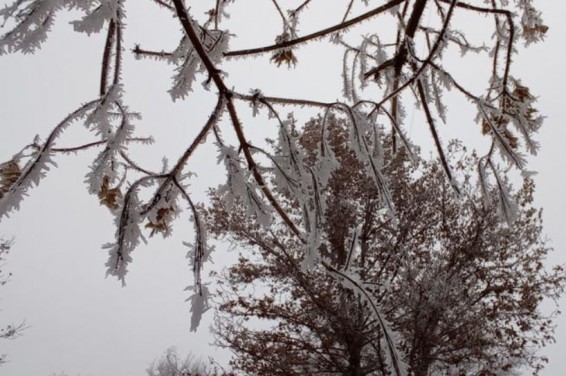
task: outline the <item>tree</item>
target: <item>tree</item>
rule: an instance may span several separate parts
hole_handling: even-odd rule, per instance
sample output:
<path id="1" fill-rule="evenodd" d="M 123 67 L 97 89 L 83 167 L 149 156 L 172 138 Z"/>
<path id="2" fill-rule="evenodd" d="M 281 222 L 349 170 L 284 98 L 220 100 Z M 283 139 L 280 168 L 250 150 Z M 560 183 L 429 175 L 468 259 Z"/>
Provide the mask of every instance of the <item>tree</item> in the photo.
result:
<path id="1" fill-rule="evenodd" d="M 218 374 L 216 369 L 211 369 L 206 363 L 201 360 L 196 359 L 190 354 L 184 359 L 180 359 L 175 348 L 171 347 L 165 351 L 164 355 L 157 361 L 153 362 L 147 369 L 147 376 L 209 376 Z"/>
<path id="2" fill-rule="evenodd" d="M 6 257 L 7 256 L 12 245 L 12 241 L 0 238 L 0 286 L 4 286 L 9 280 L 11 276 L 11 273 L 6 273 L 4 269 Z M 7 340 L 14 339 L 20 336 L 22 332 L 25 328 L 25 323 L 18 324 L 9 324 L 5 326 L 0 328 L 0 340 Z M 6 361 L 7 354 L 0 354 L 0 365 L 4 364 Z"/>
<path id="3" fill-rule="evenodd" d="M 308 228 L 301 228 L 277 197 L 277 186 L 271 185 L 265 173 L 266 169 L 275 168 L 273 155 L 265 154 L 244 128 L 244 106 L 251 105 L 254 114 L 266 115 L 284 133 L 287 126 L 284 107 L 309 107 L 313 112 L 345 114 L 350 121 L 348 143 L 361 162 L 357 167 L 369 174 L 382 194 L 380 204 L 390 212 L 396 211 L 382 169 L 379 143 L 369 143 L 383 123 L 392 128 L 392 149 L 411 155 L 415 152 L 404 131 L 404 106 L 411 97 L 417 102 L 436 148 L 442 170 L 455 190 L 463 183 L 454 178 L 437 123 L 447 118 L 442 94 L 451 89 L 470 101 L 477 109 L 477 120 L 483 133 L 491 140 L 491 147 L 477 162 L 481 181 L 487 193 L 489 179 L 495 179 L 502 214 L 510 224 L 514 218 L 513 205 L 498 166 L 498 151 L 505 162 L 526 173 L 525 152 L 535 153 L 539 146 L 531 137 L 540 127 L 542 119 L 533 107 L 535 98 L 519 78 L 512 75 L 512 65 L 520 39 L 528 44 L 542 40 L 547 29 L 531 0 L 507 1 L 403 0 L 350 2 L 342 9 L 331 7 L 327 2 L 303 1 L 286 10 L 275 0 L 272 10 L 282 23 L 279 31 L 254 30 L 256 35 L 272 34 L 275 44 L 256 48 L 228 49 L 228 39 L 234 45 L 246 45 L 245 31 L 251 24 L 245 19 L 233 23 L 225 17 L 230 14 L 245 18 L 259 3 L 218 0 L 205 3 L 211 10 L 198 14 L 198 5 L 180 0 L 154 0 L 156 12 L 170 12 L 181 30 L 177 47 L 168 52 L 123 44 L 127 6 L 124 0 L 16 0 L 1 10 L 0 55 L 15 52 L 34 53 L 44 42 L 58 12 L 67 9 L 81 12 L 83 17 L 72 23 L 75 31 L 90 34 L 105 33 L 99 92 L 90 100 L 63 119 L 44 139 L 36 139 L 2 165 L 0 172 L 0 219 L 17 209 L 31 187 L 38 184 L 57 155 L 97 147 L 102 149 L 94 160 L 86 177 L 88 190 L 115 215 L 117 227 L 114 241 L 105 246 L 109 253 L 106 272 L 124 282 L 133 251 L 147 228 L 150 235 L 171 233 L 173 221 L 185 207 L 192 214 L 196 238 L 190 256 L 195 274 L 194 303 L 194 325 L 206 306 L 206 288 L 201 283 L 200 272 L 208 251 L 203 221 L 191 197 L 189 165 L 198 146 L 209 138 L 215 140 L 221 162 L 228 170 L 226 190 L 264 225 L 285 224 L 315 261 L 323 223 L 317 220 L 318 192 L 324 188 L 328 176 L 338 165 L 323 131 L 316 141 L 323 159 L 312 169 L 300 158 L 293 161 L 280 183 L 295 185 L 293 192 L 311 219 Z M 175 71 L 170 92 L 173 100 L 194 98 L 202 90 L 193 86 L 195 79 L 204 80 L 204 89 L 216 93 L 216 104 L 212 105 L 209 118 L 172 167 L 163 166 L 162 172 L 155 172 L 138 164 L 128 153 L 128 144 L 150 140 L 134 136 L 134 121 L 140 117 L 126 105 L 124 97 L 127 85 L 122 76 L 129 46 L 137 58 L 153 58 L 174 65 Z M 314 98 L 272 96 L 269 81 L 262 88 L 244 87 L 233 88 L 228 76 L 237 57 L 251 63 L 250 57 L 269 54 L 271 63 L 300 68 L 298 47 L 309 44 L 344 51 L 343 72 L 343 101 L 328 102 Z M 484 58 L 484 89 L 458 78 L 458 71 L 445 64 L 455 49 L 477 53 Z M 66 128 L 77 122 L 83 123 L 96 139 L 92 143 L 64 148 L 55 145 Z M 479 29 L 458 32 L 459 16 L 474 17 L 495 35 L 489 45 L 469 43 L 471 36 L 483 37 Z M 333 13 L 341 18 L 340 22 L 303 33 L 298 29 L 299 21 L 313 15 Z M 337 81 L 339 72 L 328 79 Z"/>
<path id="4" fill-rule="evenodd" d="M 347 129 L 343 122 L 332 121 L 329 139 L 341 167 L 335 170 L 322 194 L 327 205 L 322 216 L 320 251 L 322 261 L 311 268 L 304 268 L 306 253 L 286 227 L 266 229 L 242 210 L 229 210 L 223 205 L 225 192 L 212 191 L 213 204 L 209 211 L 208 221 L 214 235 L 231 241 L 241 252 L 240 260 L 224 276 L 222 313 L 217 319 L 216 334 L 221 344 L 235 352 L 231 365 L 247 374 L 278 375 L 389 375 L 387 336 L 393 331 L 397 333 L 400 353 L 411 375 L 491 375 L 512 374 L 527 367 L 537 374 L 546 360 L 533 350 L 552 340 L 552 317 L 545 317 L 539 310 L 543 299 L 556 299 L 562 291 L 566 275 L 560 267 L 550 270 L 543 265 L 549 249 L 543 238 L 541 212 L 532 206 L 533 181 L 527 178 L 513 195 L 518 205 L 516 223 L 510 227 L 500 222 L 494 205 L 497 189 L 493 186 L 487 194 L 494 200 L 486 202 L 470 179 L 477 155 L 466 156 L 465 149 L 457 142 L 448 144 L 447 159 L 453 162 L 455 174 L 465 181 L 459 197 L 444 178 L 440 162 L 417 159 L 418 167 L 411 164 L 405 152 L 390 157 L 384 168 L 397 214 L 397 225 L 391 216 L 379 211 L 382 194 L 357 165 L 362 163 L 351 149 L 344 147 Z M 313 166 L 319 157 L 313 140 L 320 131 L 322 122 L 319 118 L 306 126 L 299 142 Z M 292 195 L 284 191 L 285 212 L 300 215 L 300 208 Z M 364 286 L 365 294 L 352 289 L 351 284 Z M 378 304 L 381 317 L 376 316 L 370 304 Z M 384 153 L 392 154 L 390 143 Z"/>

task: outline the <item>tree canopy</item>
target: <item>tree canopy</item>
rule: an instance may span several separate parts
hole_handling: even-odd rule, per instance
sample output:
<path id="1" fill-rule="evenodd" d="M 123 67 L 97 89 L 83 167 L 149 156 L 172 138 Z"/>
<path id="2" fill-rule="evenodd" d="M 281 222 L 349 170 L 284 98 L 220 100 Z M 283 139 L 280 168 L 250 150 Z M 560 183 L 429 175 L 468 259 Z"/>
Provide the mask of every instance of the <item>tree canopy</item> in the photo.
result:
<path id="1" fill-rule="evenodd" d="M 485 201 L 470 179 L 477 155 L 466 156 L 465 148 L 455 141 L 448 146 L 447 157 L 454 165 L 454 173 L 464 182 L 459 197 L 444 178 L 441 163 L 417 159 L 418 166 L 412 165 L 405 153 L 396 153 L 383 168 L 396 210 L 396 219 L 379 209 L 383 198 L 373 181 L 355 166 L 361 163 L 352 150 L 344 146 L 347 129 L 343 122 L 332 121 L 329 139 L 341 167 L 335 170 L 322 193 L 326 206 L 322 214 L 320 250 L 321 261 L 313 268 L 304 268 L 306 252 L 285 227 L 265 228 L 241 209 L 226 209 L 224 192 L 214 191 L 208 221 L 213 233 L 232 242 L 240 252 L 240 259 L 223 278 L 224 299 L 216 330 L 220 342 L 236 352 L 231 364 L 247 374 L 278 375 L 330 374 L 353 375 L 389 375 L 389 340 L 397 341 L 400 354 L 412 375 L 497 375 L 510 373 L 526 366 L 536 373 L 545 362 L 534 350 L 552 339 L 552 317 L 546 317 L 539 310 L 544 298 L 556 299 L 563 289 L 564 273 L 561 268 L 550 270 L 543 265 L 549 248 L 543 238 L 541 212 L 532 206 L 533 180 L 527 179 L 512 195 L 518 206 L 516 223 L 510 227 L 498 220 L 495 202 L 496 187 L 487 192 L 493 201 Z M 311 141 L 320 131 L 322 121 L 318 119 L 307 125 L 298 141 L 313 166 L 317 161 L 316 144 Z M 286 212 L 300 215 L 301 208 L 289 191 L 281 191 Z M 392 152 L 390 143 L 384 152 L 388 155 Z M 364 290 L 352 290 L 352 284 Z M 377 315 L 372 305 L 379 306 Z"/>

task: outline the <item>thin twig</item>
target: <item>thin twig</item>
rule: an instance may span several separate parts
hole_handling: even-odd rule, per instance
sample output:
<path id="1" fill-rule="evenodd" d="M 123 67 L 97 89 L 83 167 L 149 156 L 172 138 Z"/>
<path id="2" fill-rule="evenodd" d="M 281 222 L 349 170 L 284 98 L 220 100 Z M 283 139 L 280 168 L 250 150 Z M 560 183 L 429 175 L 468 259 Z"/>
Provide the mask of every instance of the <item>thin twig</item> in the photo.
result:
<path id="1" fill-rule="evenodd" d="M 426 95 L 421 81 L 418 79 L 417 84 L 418 95 L 426 117 L 429 128 L 434 140 L 435 146 L 439 155 L 440 160 L 444 170 L 449 180 L 450 184 L 454 187 L 455 191 L 459 194 L 459 191 L 455 183 L 442 146 L 440 142 L 440 139 L 435 127 L 434 120 L 430 111 L 427 101 Z"/>
<path id="2" fill-rule="evenodd" d="M 174 11 L 174 7 L 169 4 L 166 3 L 162 0 L 151 0 L 154 2 L 159 5 L 168 9 L 172 11 Z"/>

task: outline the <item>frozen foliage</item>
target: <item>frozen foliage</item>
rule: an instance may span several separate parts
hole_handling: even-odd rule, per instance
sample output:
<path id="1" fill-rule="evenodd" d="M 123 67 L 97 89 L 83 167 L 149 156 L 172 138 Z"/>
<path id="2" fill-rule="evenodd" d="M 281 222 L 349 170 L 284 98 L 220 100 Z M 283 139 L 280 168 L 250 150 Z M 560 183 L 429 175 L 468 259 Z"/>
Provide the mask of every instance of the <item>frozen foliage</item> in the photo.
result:
<path id="1" fill-rule="evenodd" d="M 173 78 L 173 86 L 169 91 L 173 100 L 184 99 L 192 90 L 193 83 L 196 79 L 196 73 L 207 74 L 207 68 L 199 56 L 196 50 L 188 38 L 184 37 L 177 48 L 171 55 L 170 59 L 177 64 L 176 72 Z M 222 53 L 227 50 L 228 44 L 228 35 L 222 31 L 216 30 L 207 30 L 199 26 L 195 21 L 191 20 L 191 24 L 195 30 L 200 30 L 198 37 L 211 62 L 216 66 L 221 62 Z M 203 82 L 203 86 L 207 87 L 210 80 Z"/>
<path id="2" fill-rule="evenodd" d="M 56 0 L 38 0 L 32 1 L 20 0 L 4 6 L 0 12 L 0 16 L 5 22 L 9 21 L 15 23 L 10 31 L 4 34 L 0 42 L 0 55 L 13 52 L 34 53 L 47 38 L 47 34 L 50 30 L 53 24 L 56 12 L 60 10 L 62 6 L 62 1 Z"/>
<path id="3" fill-rule="evenodd" d="M 27 191 L 35 185 L 36 187 L 49 169 L 49 165 L 57 166 L 52 159 L 53 145 L 58 136 L 73 122 L 78 120 L 84 117 L 85 113 L 94 106 L 97 102 L 91 102 L 86 104 L 66 117 L 61 123 L 56 126 L 44 143 L 40 145 L 39 140 L 35 139 L 33 144 L 27 146 L 14 156 L 11 160 L 0 165 L 0 220 L 3 216 L 7 216 L 11 211 L 18 210 L 21 202 L 27 194 Z M 25 152 L 30 149 L 31 153 L 25 157 Z"/>
<path id="4" fill-rule="evenodd" d="M 226 192 L 226 203 L 227 207 L 232 207 L 237 199 L 244 202 L 247 209 L 248 214 L 257 218 L 263 226 L 269 226 L 271 216 L 270 215 L 271 209 L 264 201 L 258 192 L 256 187 L 253 183 L 250 172 L 243 167 L 237 152 L 233 147 L 220 146 L 220 153 L 218 159 L 219 163 L 224 163 L 227 173 L 227 183 L 220 189 Z"/>
<path id="5" fill-rule="evenodd" d="M 141 204 L 138 195 L 139 188 L 152 178 L 146 178 L 136 182 L 128 191 L 124 198 L 122 203 L 119 204 L 120 210 L 117 214 L 115 220 L 117 229 L 114 243 L 108 243 L 102 246 L 104 249 L 108 249 L 109 254 L 109 258 L 106 264 L 107 268 L 107 274 L 115 276 L 121 280 L 125 285 L 125 276 L 127 272 L 127 265 L 132 261 L 131 254 L 139 242 L 143 238 L 140 227 L 141 217 L 140 213 L 141 209 Z"/>
<path id="6" fill-rule="evenodd" d="M 368 177 L 379 195 L 375 208 L 395 227 L 400 218 L 386 167 L 401 154 L 417 164 L 416 149 L 406 135 L 406 105 L 415 101 L 432 138 L 442 173 L 453 190 L 463 195 L 469 180 L 477 180 L 486 203 L 499 205 L 500 220 L 513 227 L 521 212 L 503 171 L 513 167 L 527 176 L 526 153 L 535 154 L 540 147 L 534 138 L 543 121 L 534 107 L 535 97 L 519 77 L 514 77 L 512 61 L 519 58 L 517 44 L 522 40 L 526 45 L 543 40 L 547 28 L 532 1 L 428 0 L 350 1 L 343 9 L 337 4 L 332 7 L 308 0 L 292 6 L 268 1 L 281 26 L 254 30 L 259 35 L 271 37 L 275 44 L 236 50 L 227 45 L 247 45 L 239 30 L 256 26 L 243 18 L 256 10 L 254 1 L 204 0 L 198 5 L 209 4 L 211 9 L 203 14 L 181 0 L 153 0 L 156 12 L 168 12 L 180 31 L 177 46 L 171 51 L 152 51 L 139 46 L 123 46 L 128 7 L 138 7 L 141 2 L 117 0 L 12 0 L 0 9 L 0 54 L 35 52 L 46 39 L 58 12 L 71 9 L 80 15 L 72 24 L 74 31 L 90 35 L 105 34 L 98 94 L 56 126 L 43 143 L 38 138 L 0 166 L 0 220 L 19 207 L 22 200 L 47 172 L 58 153 L 75 152 L 94 147 L 101 147 L 86 176 L 87 189 L 116 217 L 115 241 L 104 246 L 109 252 L 107 272 L 123 282 L 134 250 L 144 234 L 170 236 L 173 223 L 187 207 L 194 221 L 195 243 L 189 256 L 194 274 L 193 327 L 208 307 L 207 292 L 200 275 L 209 250 L 206 244 L 206 230 L 188 191 L 189 165 L 199 145 L 212 139 L 218 150 L 218 161 L 227 171 L 226 183 L 219 189 L 227 207 L 237 208 L 259 227 L 285 237 L 281 241 L 295 242 L 300 254 L 302 273 L 327 265 L 326 271 L 338 281 L 342 270 L 320 251 L 325 239 L 325 214 L 330 205 L 325 193 L 334 174 L 344 167 Z M 140 117 L 128 109 L 123 93 L 129 89 L 122 77 L 129 48 L 137 58 L 153 58 L 174 66 L 170 98 L 199 104 L 199 95 L 206 89 L 219 98 L 208 119 L 174 164 L 157 173 L 141 166 L 128 155 L 128 143 L 151 140 L 135 137 L 134 120 Z M 327 81 L 342 80 L 341 100 L 329 103 L 313 98 L 269 96 L 275 90 L 268 81 L 262 88 L 232 87 L 228 80 L 230 70 L 241 72 L 242 63 L 251 75 L 265 63 L 301 70 L 299 48 L 319 45 L 343 52 L 342 72 L 335 72 Z M 477 178 L 457 176 L 458 168 L 449 156 L 440 123 L 450 121 L 450 110 L 444 102 L 447 95 L 461 95 L 477 108 L 478 131 L 492 143 L 483 156 L 467 160 L 477 165 Z M 484 59 L 484 85 L 459 80 L 459 71 L 445 68 L 446 56 L 453 54 L 477 54 Z M 256 120 L 279 128 L 274 150 L 264 150 L 245 130 L 242 112 L 248 104 Z M 56 148 L 55 142 L 67 126 L 80 121 L 96 137 L 94 142 L 69 148 Z M 304 130 L 293 121 L 293 107 L 309 109 L 322 120 L 321 130 L 305 139 Z M 302 16 L 333 11 L 340 23 L 323 26 L 307 35 L 300 30 Z M 327 123 L 340 118 L 348 124 L 339 144 L 332 145 Z M 405 373 L 391 343 L 389 366 L 397 375 Z M 475 19 L 477 29 L 463 30 L 456 22 L 456 14 Z M 349 166 L 335 155 L 344 147 L 352 152 L 358 161 Z M 469 42 L 482 35 L 478 28 L 490 30 L 494 36 L 476 44 Z M 374 318 L 381 317 L 381 302 L 373 297 L 366 302 L 375 307 Z M 220 137 L 221 128 L 229 128 L 235 138 L 224 140 Z M 343 204 L 354 209 L 357 197 L 348 197 Z M 366 296 L 367 289 L 362 285 L 355 294 Z M 388 143 L 381 135 L 390 128 Z M 382 333 L 389 332 L 383 319 Z M 260 54 L 270 59 L 252 59 Z M 199 79 L 204 87 L 193 85 Z"/>
<path id="7" fill-rule="evenodd" d="M 103 149 L 99 154 L 91 167 L 91 171 L 86 176 L 86 181 L 89 186 L 89 193 L 98 194 L 101 190 L 106 178 L 109 184 L 113 185 L 120 180 L 115 167 L 120 153 L 124 153 L 126 149 L 125 145 L 132 135 L 134 128 L 129 119 L 130 116 L 122 106 L 118 106 L 120 110 L 120 123 L 113 130 L 109 121 L 102 121 L 104 127 L 98 127 L 98 129 L 103 128 L 98 132 L 104 134 L 103 138 L 105 145 Z M 94 114 L 101 109 L 95 109 Z"/>
<path id="8" fill-rule="evenodd" d="M 106 23 L 110 21 L 117 13 L 119 9 L 119 1 L 111 0 L 105 0 L 95 1 L 92 0 L 88 1 L 75 1 L 75 3 L 82 3 L 81 7 L 85 14 L 81 19 L 71 22 L 75 31 L 85 33 L 88 35 L 101 32 Z"/>

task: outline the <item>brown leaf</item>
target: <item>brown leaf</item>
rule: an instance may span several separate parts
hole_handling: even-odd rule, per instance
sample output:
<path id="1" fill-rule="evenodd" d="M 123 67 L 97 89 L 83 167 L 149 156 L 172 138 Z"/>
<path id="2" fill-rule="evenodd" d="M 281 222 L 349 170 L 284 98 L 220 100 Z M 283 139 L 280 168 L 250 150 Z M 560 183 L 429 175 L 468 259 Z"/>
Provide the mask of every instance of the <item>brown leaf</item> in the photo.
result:
<path id="1" fill-rule="evenodd" d="M 156 221 L 149 220 L 149 222 L 144 226 L 151 229 L 150 237 L 151 237 L 158 233 L 162 233 L 164 235 L 168 234 L 170 230 L 170 223 L 173 218 L 175 212 L 172 207 L 165 207 L 157 210 L 157 214 L 155 220 Z"/>
<path id="2" fill-rule="evenodd" d="M 291 67 L 291 65 L 295 66 L 297 62 L 297 59 L 291 50 L 283 50 L 281 51 L 276 53 L 272 56 L 271 61 L 277 63 L 277 66 L 280 67 L 282 63 L 286 63 L 288 67 Z"/>
<path id="3" fill-rule="evenodd" d="M 21 174 L 21 170 L 15 160 L 10 160 L 10 161 L 0 164 L 0 198 L 7 192 L 13 184 L 17 181 Z"/>
<path id="4" fill-rule="evenodd" d="M 283 48 L 282 50 L 276 51 L 270 60 L 273 62 L 277 63 L 277 66 L 280 67 L 282 63 L 286 63 L 289 68 L 293 65 L 293 67 L 297 64 L 297 59 L 293 52 L 290 48 Z M 276 37 L 276 43 L 278 44 L 286 42 L 291 39 L 289 33 L 284 33 Z"/>
<path id="5" fill-rule="evenodd" d="M 100 201 L 101 205 L 105 206 L 112 210 L 115 210 L 119 208 L 118 200 L 122 197 L 122 193 L 118 187 L 112 188 L 109 187 L 109 177 L 105 176 L 103 179 L 103 183 L 100 191 L 98 194 Z"/>
<path id="6" fill-rule="evenodd" d="M 523 30 L 523 34 L 527 36 L 535 37 L 544 36 L 547 32 L 549 28 L 549 27 L 543 24 L 535 24 L 537 25 L 529 26 L 524 26 Z"/>

